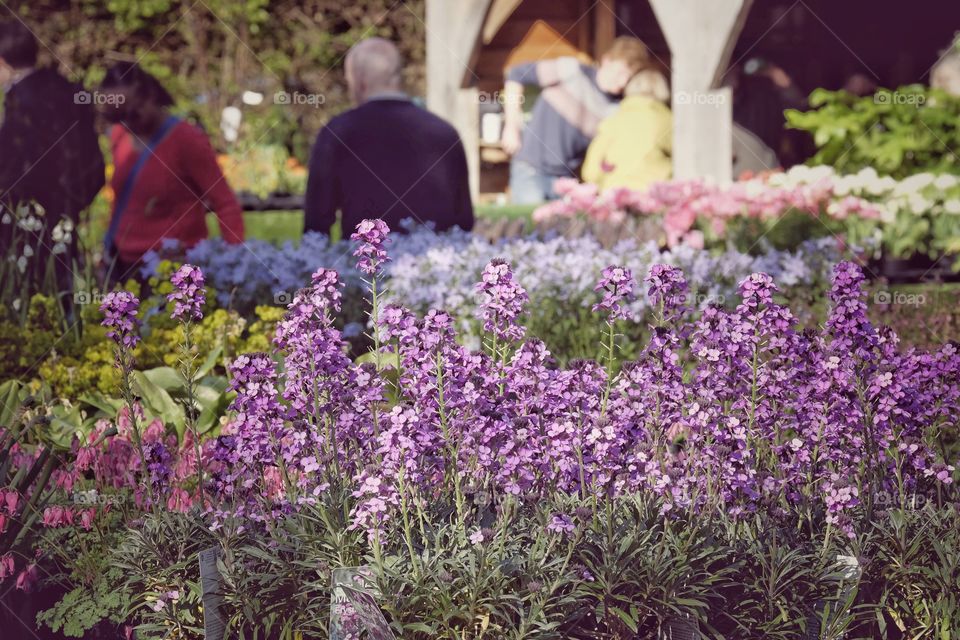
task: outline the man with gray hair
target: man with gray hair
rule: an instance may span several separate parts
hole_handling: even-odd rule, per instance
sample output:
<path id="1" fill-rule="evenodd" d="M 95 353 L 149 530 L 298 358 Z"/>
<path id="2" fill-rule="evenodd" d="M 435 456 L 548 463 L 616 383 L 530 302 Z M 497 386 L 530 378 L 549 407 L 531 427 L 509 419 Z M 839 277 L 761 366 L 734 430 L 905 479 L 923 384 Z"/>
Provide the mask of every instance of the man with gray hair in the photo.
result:
<path id="1" fill-rule="evenodd" d="M 381 38 L 371 38 L 357 43 L 346 56 L 345 67 L 348 89 L 356 107 L 333 118 L 319 134 L 312 151 L 305 205 L 304 231 L 329 232 L 339 210 L 345 237 L 365 218 L 381 218 L 393 229 L 399 229 L 399 221 L 410 218 L 419 223 L 432 223 L 437 231 L 457 226 L 470 231 L 474 221 L 465 152 L 456 130 L 442 119 L 415 105 L 402 90 L 402 59 L 395 45 Z"/>

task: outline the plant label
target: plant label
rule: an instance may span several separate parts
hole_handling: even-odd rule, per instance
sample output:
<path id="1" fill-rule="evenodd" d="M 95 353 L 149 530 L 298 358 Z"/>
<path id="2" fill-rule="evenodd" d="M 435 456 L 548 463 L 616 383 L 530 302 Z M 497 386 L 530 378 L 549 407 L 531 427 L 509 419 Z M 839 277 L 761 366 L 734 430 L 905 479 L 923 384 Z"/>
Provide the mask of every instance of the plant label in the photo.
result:
<path id="1" fill-rule="evenodd" d="M 332 570 L 331 586 L 330 640 L 346 640 L 350 638 L 367 638 L 371 640 L 396 640 L 376 601 L 383 597 L 372 578 L 372 573 L 368 567 L 345 567 Z"/>
<path id="2" fill-rule="evenodd" d="M 209 640 L 223 640 L 225 633 L 225 624 L 220 609 L 223 599 L 221 588 L 222 579 L 217 564 L 220 553 L 220 547 L 211 547 L 198 553 L 201 582 L 202 598 L 204 621 L 204 639 Z"/>

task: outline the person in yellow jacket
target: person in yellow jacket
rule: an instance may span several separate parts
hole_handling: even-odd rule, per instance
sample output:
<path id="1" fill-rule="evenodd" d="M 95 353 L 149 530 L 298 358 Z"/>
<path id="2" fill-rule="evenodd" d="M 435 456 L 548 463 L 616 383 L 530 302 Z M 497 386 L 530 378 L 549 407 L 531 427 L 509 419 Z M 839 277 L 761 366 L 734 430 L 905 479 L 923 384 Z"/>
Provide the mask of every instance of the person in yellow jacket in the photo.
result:
<path id="1" fill-rule="evenodd" d="M 671 156 L 672 142 L 672 114 L 666 103 L 669 99 L 669 90 L 666 79 L 658 71 L 647 69 L 636 74 L 625 87 L 625 96 L 616 112 L 600 123 L 597 134 L 588 148 L 581 172 L 583 181 L 595 184 L 602 190 L 617 187 L 644 189 L 653 182 L 670 179 L 672 170 Z"/>

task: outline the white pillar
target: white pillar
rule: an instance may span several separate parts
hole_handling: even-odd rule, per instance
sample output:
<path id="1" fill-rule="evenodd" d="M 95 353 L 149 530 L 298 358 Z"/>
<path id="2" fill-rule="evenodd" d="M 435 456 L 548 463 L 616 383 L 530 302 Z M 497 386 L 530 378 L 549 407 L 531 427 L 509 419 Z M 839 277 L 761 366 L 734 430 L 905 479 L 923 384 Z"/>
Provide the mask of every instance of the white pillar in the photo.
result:
<path id="1" fill-rule="evenodd" d="M 672 102 L 674 121 L 673 161 L 675 178 L 710 177 L 723 181 L 732 180 L 732 96 L 729 88 L 718 88 L 753 0 L 649 0 L 671 50 Z"/>
<path id="2" fill-rule="evenodd" d="M 466 151 L 471 190 L 474 200 L 479 192 L 479 96 L 476 88 L 463 88 L 465 77 L 469 80 L 471 58 L 477 43 L 491 0 L 426 0 L 426 64 L 427 104 L 429 110 L 449 121 L 458 131 Z"/>

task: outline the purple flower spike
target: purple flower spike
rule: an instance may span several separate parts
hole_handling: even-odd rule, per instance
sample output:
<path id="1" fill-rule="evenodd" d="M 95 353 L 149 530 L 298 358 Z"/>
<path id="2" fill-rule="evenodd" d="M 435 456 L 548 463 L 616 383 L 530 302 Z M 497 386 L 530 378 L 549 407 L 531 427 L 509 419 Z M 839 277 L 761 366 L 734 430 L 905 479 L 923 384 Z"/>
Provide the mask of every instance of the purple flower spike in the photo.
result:
<path id="1" fill-rule="evenodd" d="M 652 303 L 657 306 L 662 306 L 665 319 L 677 319 L 682 315 L 685 309 L 689 288 L 683 272 L 678 268 L 664 264 L 656 264 L 651 267 L 645 280 L 648 285 L 648 295 Z"/>
<path id="2" fill-rule="evenodd" d="M 619 319 L 630 320 L 633 316 L 625 304 L 633 300 L 633 294 L 634 282 L 632 273 L 628 268 L 612 265 L 604 269 L 600 280 L 594 290 L 604 292 L 602 301 L 593 306 L 593 311 L 609 311 L 608 322 L 612 323 Z"/>
<path id="3" fill-rule="evenodd" d="M 183 264 L 171 278 L 175 290 L 167 296 L 168 302 L 174 303 L 174 309 L 170 316 L 177 320 L 202 320 L 202 308 L 206 300 L 206 292 L 204 288 L 204 277 L 202 271 L 196 266 L 189 264 Z"/>
<path id="4" fill-rule="evenodd" d="M 390 230 L 387 224 L 381 219 L 367 219 L 360 222 L 355 231 L 351 236 L 351 240 L 360 243 L 352 255 L 358 258 L 357 268 L 365 274 L 372 275 L 377 273 L 381 264 L 389 259 L 384 248 Z"/>
<path id="5" fill-rule="evenodd" d="M 845 261 L 837 264 L 834 268 L 833 285 L 830 294 L 832 306 L 826 325 L 833 335 L 835 348 L 841 351 L 852 351 L 864 359 L 872 359 L 871 351 L 878 343 L 878 336 L 867 316 L 867 309 L 862 288 L 865 278 L 859 266 L 851 262 Z"/>
<path id="6" fill-rule="evenodd" d="M 744 305 L 748 308 L 755 309 L 761 305 L 771 305 L 773 302 L 773 294 L 778 290 L 771 277 L 765 273 L 754 273 L 743 280 L 739 285 L 739 292 Z"/>
<path id="7" fill-rule="evenodd" d="M 116 291 L 106 295 L 99 309 L 106 316 L 101 324 L 110 329 L 106 335 L 124 348 L 131 349 L 137 345 L 140 339 L 137 331 L 139 324 L 137 317 L 140 302 L 138 298 L 128 291 Z"/>
<path id="8" fill-rule="evenodd" d="M 494 333 L 501 340 L 519 340 L 523 338 L 526 329 L 519 325 L 517 319 L 523 312 L 524 305 L 529 299 L 526 291 L 515 281 L 509 264 L 503 259 L 493 259 L 484 269 L 481 282 L 475 286 L 481 298 L 479 314 L 485 331 Z"/>

